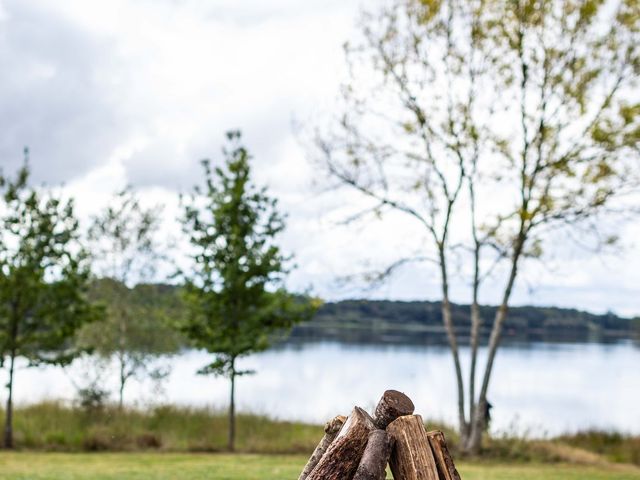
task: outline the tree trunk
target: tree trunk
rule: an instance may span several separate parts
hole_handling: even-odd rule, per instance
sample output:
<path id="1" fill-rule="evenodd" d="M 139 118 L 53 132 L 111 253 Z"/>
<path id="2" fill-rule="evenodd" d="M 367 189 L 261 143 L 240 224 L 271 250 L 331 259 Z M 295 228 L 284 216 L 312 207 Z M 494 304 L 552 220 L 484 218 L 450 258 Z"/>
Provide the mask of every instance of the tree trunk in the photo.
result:
<path id="1" fill-rule="evenodd" d="M 474 416 L 471 420 L 471 428 L 469 436 L 466 443 L 463 447 L 465 453 L 473 455 L 479 454 L 482 446 L 482 436 L 486 426 L 484 413 L 486 409 L 486 399 L 482 399 L 475 405 L 474 412 Z"/>
<path id="2" fill-rule="evenodd" d="M 374 422 L 377 428 L 384 430 L 392 421 L 401 416 L 414 414 L 415 406 L 409 397 L 403 393 L 395 390 L 386 390 L 376 407 L 374 415 Z"/>
<path id="3" fill-rule="evenodd" d="M 228 443 L 228 450 L 232 452 L 235 450 L 236 422 L 235 413 L 235 380 L 236 376 L 235 365 L 235 357 L 231 361 L 230 388 L 229 422 Z"/>
<path id="4" fill-rule="evenodd" d="M 392 440 L 386 431 L 378 429 L 372 431 L 369 435 L 368 442 L 353 480 L 384 480 L 386 477 L 386 468 L 391 452 Z"/>
<path id="5" fill-rule="evenodd" d="M 478 401 L 474 410 L 474 415 L 471 421 L 471 429 L 466 451 L 472 454 L 478 454 L 481 448 L 482 436 L 486 426 L 485 421 L 485 414 L 487 403 L 487 395 L 488 389 L 496 354 L 500 341 L 503 325 L 507 317 L 508 305 L 517 274 L 519 262 L 526 237 L 525 239 L 522 225 L 516 242 L 511 260 L 511 265 L 510 274 L 506 285 L 501 304 L 498 309 L 495 316 L 489 342 L 487 360 L 485 368 L 480 392 L 478 397 Z"/>
<path id="6" fill-rule="evenodd" d="M 368 441 L 369 433 L 376 428 L 372 419 L 362 408 L 355 407 L 335 439 L 307 478 L 307 480 L 341 480 L 352 479 L 357 470 Z"/>
<path id="7" fill-rule="evenodd" d="M 461 432 L 461 436 L 460 441 L 462 450 L 467 451 L 473 433 L 476 409 L 475 392 L 477 357 L 479 341 L 479 334 L 481 322 L 480 311 L 477 299 L 477 286 L 474 286 L 474 299 L 471 308 L 471 312 L 470 361 L 469 386 L 469 424 L 465 430 Z"/>
<path id="8" fill-rule="evenodd" d="M 478 228 L 476 218 L 476 207 L 475 184 L 477 164 L 474 160 L 472 173 L 468 178 L 469 193 L 471 212 L 471 228 L 474 245 L 473 256 L 473 266 L 472 299 L 470 313 L 471 319 L 470 342 L 469 402 L 469 423 L 461 433 L 460 443 L 463 450 L 466 450 L 471 434 L 472 426 L 475 416 L 476 392 L 476 371 L 481 322 L 479 302 L 480 276 L 480 260 L 482 244 L 478 236 Z"/>
<path id="9" fill-rule="evenodd" d="M 480 452 L 482 445 L 482 435 L 486 428 L 485 413 L 487 406 L 487 395 L 489 383 L 502 328 L 502 325 L 506 317 L 507 306 L 503 304 L 499 307 L 494 324 L 489 342 L 489 349 L 487 363 L 484 374 L 482 387 L 479 396 L 478 401 L 474 408 L 474 415 L 471 419 L 471 426 L 469 436 L 466 443 L 463 447 L 466 453 L 476 455 Z"/>
<path id="10" fill-rule="evenodd" d="M 123 410 L 124 390 L 127 379 L 127 376 L 125 370 L 126 367 L 124 358 L 122 353 L 118 353 L 118 358 L 120 365 L 120 373 L 119 396 L 119 402 L 118 404 L 119 410 Z"/>
<path id="11" fill-rule="evenodd" d="M 13 402 L 12 398 L 13 394 L 13 388 L 14 368 L 16 352 L 13 350 L 10 355 L 9 373 L 9 377 L 7 385 L 8 392 L 8 396 L 6 404 L 4 437 L 4 447 L 11 450 L 14 446 L 13 441 Z"/>
<path id="12" fill-rule="evenodd" d="M 330 445 L 336 437 L 348 417 L 340 415 L 326 423 L 324 430 L 325 434 L 308 461 L 300 475 L 298 480 L 305 480 L 318 463 Z"/>
<path id="13" fill-rule="evenodd" d="M 461 480 L 448 449 L 444 435 L 441 431 L 435 431 L 427 432 L 427 436 L 438 467 L 439 475 L 440 480 Z"/>
<path id="14" fill-rule="evenodd" d="M 420 415 L 402 416 L 395 420 L 387 427 L 387 431 L 391 436 L 395 444 L 389 462 L 395 480 L 439 480 L 436 462 L 432 452 L 422 419 Z"/>
<path id="15" fill-rule="evenodd" d="M 123 397 L 125 385 L 128 377 L 126 370 L 126 356 L 127 348 L 126 343 L 127 327 L 125 319 L 127 317 L 123 309 L 120 313 L 119 331 L 118 346 L 119 346 L 118 359 L 120 363 L 120 377 L 119 400 L 119 409 L 123 410 Z M 124 286 L 124 277 L 122 280 Z M 124 306 L 124 299 L 122 304 Z"/>
<path id="16" fill-rule="evenodd" d="M 468 430 L 468 424 L 465 417 L 464 402 L 464 387 L 461 364 L 459 354 L 457 340 L 454 328 L 449 297 L 449 289 L 447 263 L 443 244 L 439 248 L 439 259 L 441 272 L 442 292 L 443 297 L 441 305 L 443 321 L 450 349 L 453 359 L 456 378 L 458 405 L 458 413 L 461 436 L 465 436 Z"/>

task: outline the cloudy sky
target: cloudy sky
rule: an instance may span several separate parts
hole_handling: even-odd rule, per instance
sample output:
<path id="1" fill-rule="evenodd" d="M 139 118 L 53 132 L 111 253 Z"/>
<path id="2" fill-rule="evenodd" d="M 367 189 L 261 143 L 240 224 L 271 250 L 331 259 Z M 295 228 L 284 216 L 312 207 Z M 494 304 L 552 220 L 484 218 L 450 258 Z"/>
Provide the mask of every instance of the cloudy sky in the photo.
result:
<path id="1" fill-rule="evenodd" d="M 4 172 L 11 172 L 20 164 L 22 148 L 29 145 L 34 180 L 52 185 L 63 183 L 66 191 L 77 198 L 79 215 L 85 219 L 105 205 L 112 193 L 127 184 L 135 186 L 147 203 L 165 203 L 164 236 L 177 235 L 177 193 L 188 191 L 200 178 L 199 159 L 207 157 L 219 162 L 224 131 L 241 127 L 248 147 L 253 153 L 256 179 L 280 199 L 282 209 L 289 214 L 289 228 L 281 240 L 284 248 L 295 254 L 297 268 L 288 282 L 293 289 L 311 288 L 326 299 L 360 296 L 402 299 L 438 299 L 437 271 L 423 264 L 401 270 L 391 282 L 375 290 L 362 290 L 358 284 L 339 285 L 335 279 L 397 258 L 397 252 L 418 249 L 423 235 L 409 222 L 397 217 L 350 227 L 339 225 L 345 211 L 360 200 L 350 193 L 325 192 L 326 179 L 309 160 L 296 126 L 308 126 L 327 118 L 345 73 L 342 44 L 354 35 L 360 1 L 354 0 L 115 0 L 106 1 L 0 0 L 0 164 Z M 561 245 L 547 267 L 529 265 L 515 292 L 514 303 L 568 306 L 600 312 L 611 310 L 627 315 L 640 314 L 640 258 L 636 241 L 640 229 L 630 224 L 622 229 L 624 253 L 617 256 L 594 256 L 571 245 Z M 454 300 L 467 302 L 465 281 L 454 279 Z M 496 302 L 500 289 L 489 283 L 483 296 L 486 302 Z"/>

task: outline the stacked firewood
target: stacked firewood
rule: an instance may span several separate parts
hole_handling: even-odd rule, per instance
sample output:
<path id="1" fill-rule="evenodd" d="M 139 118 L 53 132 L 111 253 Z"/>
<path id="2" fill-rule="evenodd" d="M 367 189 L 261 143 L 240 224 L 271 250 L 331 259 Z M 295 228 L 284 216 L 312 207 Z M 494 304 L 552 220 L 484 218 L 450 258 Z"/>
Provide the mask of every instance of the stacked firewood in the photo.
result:
<path id="1" fill-rule="evenodd" d="M 447 447 L 443 433 L 439 431 L 426 431 L 422 418 L 414 413 L 414 404 L 408 396 L 395 390 L 388 390 L 383 395 L 372 416 L 359 407 L 355 407 L 348 417 L 337 416 L 326 424 L 324 436 L 316 448 L 300 476 L 298 480 L 385 480 L 386 470 L 388 463 L 395 480 L 461 480 Z"/>

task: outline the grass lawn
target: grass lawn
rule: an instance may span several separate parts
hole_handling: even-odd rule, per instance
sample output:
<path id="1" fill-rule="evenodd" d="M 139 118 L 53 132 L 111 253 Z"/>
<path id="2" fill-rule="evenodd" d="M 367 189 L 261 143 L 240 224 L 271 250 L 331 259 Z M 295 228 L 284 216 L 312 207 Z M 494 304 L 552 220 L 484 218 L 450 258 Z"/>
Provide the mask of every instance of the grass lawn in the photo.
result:
<path id="1" fill-rule="evenodd" d="M 301 456 L 201 454 L 145 453 L 103 453 L 91 454 L 81 453 L 73 454 L 20 452 L 16 453 L 0 452 L 0 479 L 23 480 L 51 480 L 55 479 L 74 480 L 80 479 L 105 480 L 167 480 L 171 479 L 190 480 L 220 479 L 229 480 L 296 480 L 306 458 Z M 463 480 L 527 480 L 532 479 L 585 480 L 614 479 L 623 480 L 640 479 L 640 468 L 626 466 L 580 466 L 564 464 L 545 465 L 537 464 L 508 464 L 490 463 L 486 464 L 460 464 L 459 469 Z"/>

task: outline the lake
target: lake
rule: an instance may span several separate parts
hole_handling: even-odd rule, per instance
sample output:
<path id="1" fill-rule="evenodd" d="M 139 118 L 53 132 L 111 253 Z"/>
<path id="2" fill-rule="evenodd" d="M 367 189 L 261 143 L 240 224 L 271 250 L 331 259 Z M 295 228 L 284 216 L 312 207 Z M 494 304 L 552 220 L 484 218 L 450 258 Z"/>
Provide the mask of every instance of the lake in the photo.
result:
<path id="1" fill-rule="evenodd" d="M 451 355 L 444 346 L 426 346 L 345 345 L 333 342 L 316 343 L 289 343 L 242 360 L 239 367 L 258 371 L 255 375 L 242 377 L 238 381 L 237 397 L 239 410 L 269 415 L 276 418 L 320 423 L 340 413 L 346 414 L 356 405 L 371 409 L 385 389 L 392 388 L 406 392 L 415 401 L 417 414 L 455 424 L 455 388 Z M 612 344 L 551 344 L 505 345 L 499 351 L 488 398 L 493 405 L 491 429 L 494 433 L 513 432 L 542 436 L 590 428 L 609 429 L 640 435 L 640 348 L 629 341 Z M 172 364 L 172 372 L 159 389 L 154 389 L 150 383 L 133 381 L 127 386 L 126 399 L 130 404 L 144 405 L 164 403 L 225 408 L 228 396 L 228 381 L 218 378 L 197 376 L 195 372 L 210 359 L 204 352 L 190 351 L 162 362 Z M 77 362 L 64 371 L 58 368 L 21 369 L 17 372 L 15 396 L 17 403 L 30 403 L 49 398 L 71 400 L 75 392 L 73 382 L 81 381 L 81 363 Z M 462 348 L 463 363 L 468 364 L 469 348 Z M 103 379 L 105 385 L 115 386 L 115 376 Z M 483 350 L 480 365 L 485 364 Z"/>

